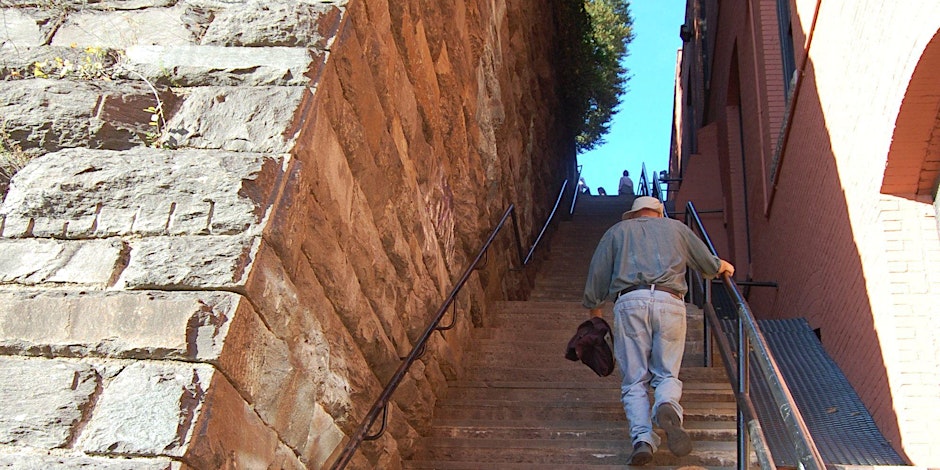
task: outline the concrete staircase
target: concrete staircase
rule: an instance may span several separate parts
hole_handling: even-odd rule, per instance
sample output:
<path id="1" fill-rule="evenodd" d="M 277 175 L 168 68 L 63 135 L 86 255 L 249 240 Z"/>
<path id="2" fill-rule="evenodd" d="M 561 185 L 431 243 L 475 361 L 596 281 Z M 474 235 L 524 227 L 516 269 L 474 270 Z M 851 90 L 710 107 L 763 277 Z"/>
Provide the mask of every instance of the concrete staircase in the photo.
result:
<path id="1" fill-rule="evenodd" d="M 530 301 L 500 302 L 486 327 L 474 330 L 475 348 L 469 353 L 464 378 L 449 384 L 447 395 L 437 403 L 430 435 L 422 439 L 412 459 L 403 465 L 408 469 L 545 469 L 624 468 L 631 452 L 627 423 L 619 398 L 619 373 L 601 379 L 583 364 L 564 359 L 565 346 L 578 325 L 589 316 L 580 303 L 587 267 L 597 242 L 607 228 L 619 220 L 624 204 L 615 197 L 582 197 L 573 220 L 561 223 L 551 242 L 550 253 L 540 269 Z M 730 469 L 736 463 L 735 407 L 732 390 L 722 368 L 702 368 L 702 315 L 694 306 L 690 306 L 687 351 L 680 377 L 684 383 L 685 424 L 694 440 L 692 454 L 682 458 L 675 457 L 663 446 L 646 468 L 675 468 L 688 465 Z M 606 318 L 612 323 L 611 306 L 607 305 Z"/>

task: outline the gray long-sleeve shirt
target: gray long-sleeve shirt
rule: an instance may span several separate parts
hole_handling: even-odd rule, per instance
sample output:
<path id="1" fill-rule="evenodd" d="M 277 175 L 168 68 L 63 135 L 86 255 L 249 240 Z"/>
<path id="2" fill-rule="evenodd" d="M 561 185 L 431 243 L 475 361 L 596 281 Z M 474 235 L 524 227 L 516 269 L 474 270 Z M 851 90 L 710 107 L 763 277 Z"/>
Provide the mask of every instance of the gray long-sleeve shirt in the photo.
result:
<path id="1" fill-rule="evenodd" d="M 715 276 L 720 268 L 720 259 L 711 254 L 705 244 L 687 227 L 679 221 L 668 218 L 640 217 L 619 222 L 608 230 L 600 240 L 591 261 L 584 292 L 583 305 L 587 308 L 595 308 L 608 299 L 614 300 L 618 291 L 631 286 L 653 284 L 673 289 L 683 295 L 688 291 L 685 279 L 686 265 L 691 267 L 706 276 Z"/>

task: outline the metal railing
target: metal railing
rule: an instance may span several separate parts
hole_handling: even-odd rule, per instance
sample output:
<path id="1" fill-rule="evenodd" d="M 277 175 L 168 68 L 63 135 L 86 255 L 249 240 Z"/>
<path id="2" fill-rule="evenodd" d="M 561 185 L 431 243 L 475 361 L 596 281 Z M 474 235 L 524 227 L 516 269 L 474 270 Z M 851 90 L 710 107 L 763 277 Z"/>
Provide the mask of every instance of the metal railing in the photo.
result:
<path id="1" fill-rule="evenodd" d="M 760 378 L 766 382 L 794 450 L 802 468 L 809 470 L 822 470 L 826 468 L 819 452 L 763 335 L 746 301 L 740 293 L 734 280 L 725 273 L 721 279 L 736 308 L 737 318 L 737 351 L 733 349 L 728 339 L 722 331 L 721 323 L 712 305 L 711 298 L 711 282 L 705 282 L 705 296 L 706 340 L 710 337 L 709 328 L 719 333 L 714 336 L 730 379 L 735 385 L 735 394 L 738 407 L 738 469 L 743 470 L 750 468 L 750 451 L 753 450 L 762 469 L 777 469 L 759 421 L 758 415 L 749 395 L 749 380 L 752 355 L 760 374 Z M 685 212 L 686 224 L 697 231 L 713 254 L 717 253 L 693 204 L 689 201 Z"/>
<path id="2" fill-rule="evenodd" d="M 650 183 L 645 164 L 645 161 L 641 167 L 641 172 L 638 177 L 637 196 L 650 196 Z"/>
<path id="3" fill-rule="evenodd" d="M 651 196 L 661 200 L 661 201 L 665 199 L 665 195 L 661 192 L 661 184 L 657 173 L 653 172 L 652 176 L 650 196 Z"/>
<path id="4" fill-rule="evenodd" d="M 581 173 L 582 165 L 578 165 L 574 181 L 578 182 L 575 186 L 573 190 L 572 199 L 569 211 L 569 215 L 574 213 L 576 204 L 581 193 L 581 188 L 582 184 L 580 175 Z M 560 195 L 564 195 L 564 188 L 562 188 Z"/>
<path id="5" fill-rule="evenodd" d="M 533 255 L 536 248 L 542 239 L 555 215 L 560 204 L 564 196 L 568 181 L 567 180 L 563 182 L 561 190 L 560 190 L 553 208 L 535 241 L 530 248 L 530 250 L 522 261 L 522 265 L 520 269 L 529 263 Z M 577 194 L 573 197 L 577 200 Z M 517 242 L 518 240 L 518 231 L 517 229 Z"/>
<path id="6" fill-rule="evenodd" d="M 553 208 L 535 241 L 532 245 L 527 256 L 523 256 L 519 225 L 514 205 L 510 205 L 488 237 L 474 259 L 465 270 L 424 331 L 415 343 L 411 351 L 404 359 L 396 371 L 344 447 L 341 453 L 330 468 L 334 470 L 340 470 L 346 467 L 363 441 L 376 440 L 384 434 L 387 422 L 389 401 L 411 367 L 426 351 L 428 342 L 433 332 L 448 330 L 454 327 L 457 321 L 456 298 L 474 270 L 484 261 L 487 251 L 510 217 L 514 228 L 515 243 L 520 265 L 517 269 L 522 269 L 530 261 L 535 250 L 553 219 L 569 182 L 565 179 Z M 445 326 L 439 325 L 452 304 L 454 307 L 453 316 L 449 324 Z M 367 434 L 381 413 L 382 419 L 380 430 L 373 434 Z"/>

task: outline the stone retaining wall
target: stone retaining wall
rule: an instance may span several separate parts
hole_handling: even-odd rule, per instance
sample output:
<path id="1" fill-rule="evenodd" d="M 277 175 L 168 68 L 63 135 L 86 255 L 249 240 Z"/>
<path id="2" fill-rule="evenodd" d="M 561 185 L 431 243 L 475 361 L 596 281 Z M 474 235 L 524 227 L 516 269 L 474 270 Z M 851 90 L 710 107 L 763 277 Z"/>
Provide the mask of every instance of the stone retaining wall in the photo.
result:
<path id="1" fill-rule="evenodd" d="M 83 1 L 8 0 L 0 4 L 0 111 L 3 151 L 35 157 L 13 178 L 0 209 L 0 389 L 0 466 L 31 468 L 320 468 L 354 429 L 506 208 L 515 203 L 524 244 L 534 239 L 560 187 L 572 146 L 551 110 L 557 109 L 553 6 L 544 2 L 429 2 L 417 0 L 117 0 Z M 514 240 L 506 229 L 458 298 L 458 328 L 437 334 L 393 398 L 387 435 L 362 447 L 352 464 L 362 468 L 397 468 L 428 424 L 435 400 L 445 392 L 446 379 L 460 374 L 462 352 L 472 326 L 484 322 L 490 300 L 525 297 L 530 281 L 516 267 Z"/>

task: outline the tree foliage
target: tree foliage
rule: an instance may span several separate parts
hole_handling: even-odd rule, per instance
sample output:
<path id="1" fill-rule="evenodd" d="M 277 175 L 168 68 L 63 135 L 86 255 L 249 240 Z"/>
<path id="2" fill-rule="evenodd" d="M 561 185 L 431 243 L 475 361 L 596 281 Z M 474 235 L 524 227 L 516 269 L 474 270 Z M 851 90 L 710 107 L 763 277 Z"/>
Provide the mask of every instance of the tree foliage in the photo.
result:
<path id="1" fill-rule="evenodd" d="M 604 142 L 603 137 L 609 132 L 611 120 L 626 90 L 628 71 L 621 63 L 628 53 L 628 46 L 634 37 L 628 0 L 561 0 L 561 13 L 564 18 L 560 26 L 563 44 L 559 51 L 564 74 L 562 95 L 566 108 L 567 124 L 576 137 L 578 153 L 593 149 Z"/>

